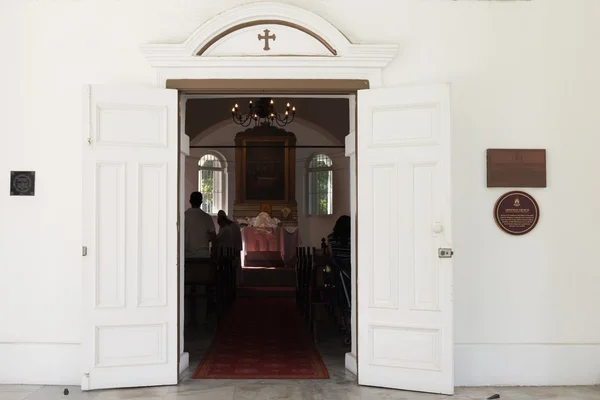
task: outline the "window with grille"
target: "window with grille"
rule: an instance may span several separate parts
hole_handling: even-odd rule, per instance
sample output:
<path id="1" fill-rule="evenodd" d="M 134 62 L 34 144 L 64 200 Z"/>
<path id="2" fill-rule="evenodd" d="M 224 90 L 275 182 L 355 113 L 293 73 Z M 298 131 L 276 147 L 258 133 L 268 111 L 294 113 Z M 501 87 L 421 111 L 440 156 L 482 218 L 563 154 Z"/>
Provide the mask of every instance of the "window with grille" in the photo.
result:
<path id="1" fill-rule="evenodd" d="M 317 154 L 311 158 L 308 169 L 308 215 L 328 215 L 333 214 L 333 204 L 332 200 L 333 188 L 333 164 L 331 158 L 324 154 Z"/>
<path id="2" fill-rule="evenodd" d="M 205 155 L 199 160 L 198 187 L 203 196 L 203 202 L 201 206 L 201 209 L 210 214 L 217 214 L 220 209 L 224 209 L 223 197 L 224 187 L 224 164 L 217 156 L 210 154 Z"/>

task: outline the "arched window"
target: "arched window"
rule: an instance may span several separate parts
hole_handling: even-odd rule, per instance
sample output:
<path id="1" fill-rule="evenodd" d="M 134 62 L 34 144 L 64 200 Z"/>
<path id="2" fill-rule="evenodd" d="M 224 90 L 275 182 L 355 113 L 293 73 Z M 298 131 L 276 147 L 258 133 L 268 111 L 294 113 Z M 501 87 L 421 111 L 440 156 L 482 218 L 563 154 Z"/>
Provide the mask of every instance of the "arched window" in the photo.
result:
<path id="1" fill-rule="evenodd" d="M 308 168 L 308 215 L 328 215 L 333 214 L 333 204 L 332 200 L 333 184 L 333 164 L 331 158 L 324 154 L 315 154 L 310 160 Z"/>
<path id="2" fill-rule="evenodd" d="M 223 195 L 225 182 L 224 175 L 224 162 L 216 156 L 212 154 L 206 154 L 200 158 L 198 163 L 199 167 L 198 180 L 198 187 L 203 196 L 203 201 L 201 208 L 206 212 L 210 214 L 216 214 L 220 209 L 224 209 Z"/>

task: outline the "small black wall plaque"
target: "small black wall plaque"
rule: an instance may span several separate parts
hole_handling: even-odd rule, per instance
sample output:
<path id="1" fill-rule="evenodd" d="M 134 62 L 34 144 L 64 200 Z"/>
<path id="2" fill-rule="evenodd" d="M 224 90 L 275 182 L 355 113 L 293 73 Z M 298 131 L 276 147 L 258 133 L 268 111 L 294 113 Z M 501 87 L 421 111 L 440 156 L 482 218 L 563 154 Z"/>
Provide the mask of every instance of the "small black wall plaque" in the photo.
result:
<path id="1" fill-rule="evenodd" d="M 34 196 L 35 192 L 35 171 L 11 171 L 10 188 L 10 192 L 11 196 Z"/>

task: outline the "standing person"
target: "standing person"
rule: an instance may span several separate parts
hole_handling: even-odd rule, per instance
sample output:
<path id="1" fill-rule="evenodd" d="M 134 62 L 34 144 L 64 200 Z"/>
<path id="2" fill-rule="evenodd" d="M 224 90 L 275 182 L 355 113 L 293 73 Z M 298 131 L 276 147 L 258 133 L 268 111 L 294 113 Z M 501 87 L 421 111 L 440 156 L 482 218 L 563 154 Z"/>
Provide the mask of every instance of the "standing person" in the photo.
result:
<path id="1" fill-rule="evenodd" d="M 201 192 L 193 192 L 190 196 L 190 202 L 191 208 L 185 211 L 185 258 L 205 258 L 210 257 L 210 250 L 209 243 L 215 236 L 215 227 L 211 216 L 200 208 L 203 198 Z"/>

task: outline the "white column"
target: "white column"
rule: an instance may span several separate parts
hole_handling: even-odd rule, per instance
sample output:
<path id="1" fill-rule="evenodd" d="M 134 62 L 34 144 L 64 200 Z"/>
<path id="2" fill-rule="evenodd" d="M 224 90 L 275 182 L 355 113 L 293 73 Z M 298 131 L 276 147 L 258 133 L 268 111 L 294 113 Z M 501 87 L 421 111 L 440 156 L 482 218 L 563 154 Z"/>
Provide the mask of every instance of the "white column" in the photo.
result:
<path id="1" fill-rule="evenodd" d="M 180 305 L 179 309 L 180 317 L 180 324 L 179 328 L 180 340 L 180 356 L 179 371 L 180 373 L 189 367 L 189 353 L 184 352 L 184 331 L 185 309 L 185 220 L 184 215 L 187 203 L 185 185 L 186 157 L 190 155 L 190 140 L 185 131 L 185 114 L 187 98 L 181 95 L 180 102 L 180 179 L 179 186 L 180 192 L 179 207 L 180 213 L 179 217 L 180 253 L 179 265 L 180 273 Z"/>
<path id="2" fill-rule="evenodd" d="M 356 183 L 357 179 L 356 170 L 356 152 L 355 109 L 355 98 L 350 98 L 350 126 L 351 130 L 350 134 L 345 137 L 345 155 L 350 158 L 349 174 L 350 180 L 350 213 L 352 221 L 351 228 L 351 341 L 351 352 L 345 354 L 345 368 L 356 375 L 358 368 L 357 363 L 357 344 L 356 297 L 356 256 L 357 252 L 356 233 L 357 209 L 357 198 Z"/>

